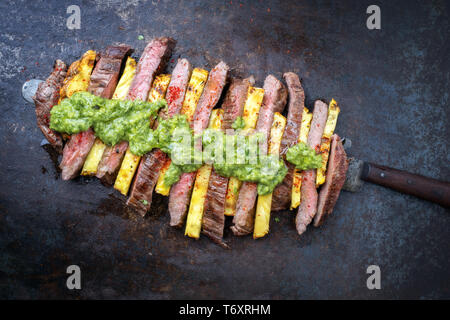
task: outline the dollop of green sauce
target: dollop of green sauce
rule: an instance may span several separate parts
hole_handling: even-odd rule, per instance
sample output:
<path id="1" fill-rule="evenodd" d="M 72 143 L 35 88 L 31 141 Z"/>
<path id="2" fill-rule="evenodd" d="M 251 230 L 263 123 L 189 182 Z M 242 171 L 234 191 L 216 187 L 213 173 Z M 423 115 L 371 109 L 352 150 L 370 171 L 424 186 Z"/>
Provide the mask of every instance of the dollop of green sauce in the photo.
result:
<path id="1" fill-rule="evenodd" d="M 69 98 L 62 101 L 51 109 L 50 128 L 57 131 L 72 134 L 88 130 L 91 126 L 94 129 L 96 136 L 108 145 L 114 145 L 123 140 L 129 141 L 131 152 L 137 155 L 141 155 L 154 148 L 160 146 L 160 138 L 162 138 L 171 130 L 176 127 L 181 120 L 179 118 L 171 119 L 164 125 L 160 129 L 155 131 L 150 129 L 150 118 L 155 119 L 160 109 L 168 105 L 163 99 L 152 103 L 138 100 L 123 100 L 105 99 L 86 92 L 77 92 Z"/>
<path id="2" fill-rule="evenodd" d="M 142 155 L 157 147 L 171 157 L 172 162 L 165 176 L 164 183 L 169 186 L 177 182 L 182 173 L 196 171 L 205 163 L 213 165 L 216 172 L 227 177 L 235 177 L 243 181 L 254 182 L 258 184 L 258 194 L 263 195 L 272 192 L 277 185 L 282 182 L 287 172 L 284 162 L 278 156 L 259 154 L 258 142 L 264 138 L 259 133 L 246 136 L 240 134 L 228 135 L 219 130 L 209 129 L 205 130 L 201 136 L 194 136 L 193 132 L 185 115 L 177 115 L 168 119 L 158 118 L 158 111 L 162 108 L 167 108 L 166 100 L 160 100 L 153 102 L 105 99 L 86 92 L 77 92 L 69 98 L 63 100 L 51 110 L 50 128 L 56 131 L 72 134 L 84 131 L 93 128 L 96 136 L 108 145 L 114 145 L 124 140 L 129 142 L 131 152 L 136 155 Z M 294 164 L 300 169 L 305 170 L 320 167 L 321 157 L 316 155 L 314 151 L 305 144 L 299 144 L 289 149 L 286 155 L 286 159 Z M 233 125 L 237 131 L 245 126 L 243 119 L 238 118 Z M 150 119 L 158 119 L 158 127 L 154 130 L 150 128 Z"/>
<path id="3" fill-rule="evenodd" d="M 246 136 L 237 134 L 235 135 L 227 135 L 222 131 L 211 129 L 206 129 L 203 134 L 203 144 L 204 148 L 203 155 L 203 160 L 207 163 L 213 164 L 216 172 L 222 176 L 231 177 L 235 177 L 242 181 L 248 181 L 258 183 L 258 194 L 263 195 L 271 193 L 278 184 L 281 183 L 287 173 L 287 169 L 282 159 L 274 155 L 265 155 L 259 153 L 258 143 L 262 141 L 265 137 L 258 133 Z"/>
<path id="4" fill-rule="evenodd" d="M 302 170 L 308 170 L 320 168 L 322 163 L 322 157 L 316 154 L 316 152 L 306 144 L 301 142 L 289 148 L 286 153 L 286 160 L 295 165 L 297 169 Z"/>
<path id="5" fill-rule="evenodd" d="M 243 118 L 244 117 L 238 116 L 234 122 L 233 121 L 232 128 L 235 130 L 240 130 L 244 128 L 245 126 L 245 122 Z"/>

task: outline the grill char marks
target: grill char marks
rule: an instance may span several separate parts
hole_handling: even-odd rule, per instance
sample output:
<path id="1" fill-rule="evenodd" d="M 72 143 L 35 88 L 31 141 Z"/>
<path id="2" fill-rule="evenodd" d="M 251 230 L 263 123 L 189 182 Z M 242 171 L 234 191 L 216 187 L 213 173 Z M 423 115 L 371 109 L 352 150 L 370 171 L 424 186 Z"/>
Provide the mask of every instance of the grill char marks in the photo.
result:
<path id="1" fill-rule="evenodd" d="M 106 48 L 105 52 L 100 54 L 100 59 L 97 63 L 91 77 L 88 91 L 93 94 L 108 99 L 112 98 L 114 91 L 119 79 L 120 72 L 126 59 L 133 51 L 130 46 L 124 45 L 118 45 L 116 46 L 110 46 Z"/>
<path id="2" fill-rule="evenodd" d="M 318 196 L 316 188 L 316 169 L 303 171 L 301 189 L 302 200 L 300 204 L 296 218 L 296 226 L 297 230 L 300 235 L 305 231 L 307 226 L 310 224 L 316 213 Z M 318 99 L 315 103 L 310 131 L 308 137 L 308 145 L 318 152 L 320 149 L 321 138 L 323 133 L 327 118 L 328 110 L 328 106 L 323 102 Z"/>
<path id="3" fill-rule="evenodd" d="M 211 173 L 205 202 L 202 226 L 202 232 L 205 234 L 215 242 L 222 246 L 226 246 L 222 239 L 224 230 L 225 217 L 224 213 L 225 209 L 225 201 L 228 183 L 228 178 L 218 175 L 213 168 Z"/>
<path id="4" fill-rule="evenodd" d="M 144 216 L 151 206 L 153 190 L 159 175 L 159 172 L 167 159 L 167 155 L 158 149 L 144 155 L 142 160 L 139 165 L 135 179 L 132 185 L 131 195 L 127 201 L 127 205 L 131 206 L 139 213 Z"/>
<path id="5" fill-rule="evenodd" d="M 105 53 L 102 53 L 100 59 L 97 63 L 91 75 L 88 90 L 91 93 L 104 98 L 111 98 L 116 87 L 123 62 L 131 52 L 131 47 L 124 45 L 106 47 Z M 94 130 L 90 129 L 89 130 L 73 135 L 70 140 L 66 145 L 63 152 L 63 159 L 60 165 L 62 171 L 61 175 L 63 180 L 67 180 L 75 178 L 81 169 L 90 150 L 95 140 Z"/>
<path id="6" fill-rule="evenodd" d="M 159 176 L 160 170 L 168 159 L 167 155 L 159 149 L 155 149 L 145 155 L 139 165 L 131 190 L 130 196 L 126 203 L 131 206 L 139 213 L 144 216 L 151 206 L 153 191 Z M 179 59 L 177 64 L 174 69 L 171 77 L 171 81 L 166 92 L 166 98 L 168 105 L 167 112 L 160 111 L 160 116 L 164 118 L 171 117 L 179 113 L 181 109 L 190 76 L 192 71 L 192 67 L 188 60 L 184 59 Z"/>
<path id="7" fill-rule="evenodd" d="M 57 104 L 60 96 L 60 92 L 65 76 L 66 78 L 67 66 L 62 60 L 56 60 L 54 64 L 52 72 L 45 82 L 40 83 L 33 99 L 35 103 L 35 109 L 38 127 L 39 127 L 47 140 L 60 154 L 63 149 L 63 142 L 60 134 L 50 129 L 50 111 L 53 106 Z"/>
<path id="8" fill-rule="evenodd" d="M 265 92 L 262 104 L 259 114 L 256 129 L 257 132 L 265 134 L 265 138 L 269 137 L 271 126 L 273 121 L 274 113 L 277 112 L 281 113 L 286 105 L 287 93 L 285 86 L 277 79 L 272 74 L 266 77 L 264 84 L 264 92 Z M 234 226 L 230 227 L 235 235 L 247 235 L 253 231 L 254 221 L 255 206 L 257 195 L 257 184 L 250 182 L 244 182 L 240 191 L 237 203 L 235 216 L 233 220 Z M 260 144 L 261 151 L 263 154 L 267 154 L 268 142 L 266 138 L 265 142 Z"/>
<path id="9" fill-rule="evenodd" d="M 212 69 L 206 83 L 201 97 L 197 105 L 191 124 L 195 135 L 201 134 L 202 132 L 208 125 L 211 112 L 219 100 L 226 83 L 229 67 L 222 61 Z M 170 226 L 181 227 L 185 219 L 190 198 L 196 174 L 196 172 L 182 174 L 179 181 L 171 187 L 169 201 L 169 212 L 171 217 Z"/>
<path id="10" fill-rule="evenodd" d="M 132 100 L 138 99 L 143 101 L 147 100 L 149 92 L 155 76 L 164 69 L 176 43 L 173 39 L 165 37 L 152 40 L 146 47 L 136 67 L 136 73 L 128 92 L 127 99 Z M 105 184 L 111 185 L 114 181 L 120 168 L 121 163 L 128 146 L 127 142 L 123 141 L 115 146 L 108 146 L 105 150 L 101 159 L 96 176 Z"/>
<path id="11" fill-rule="evenodd" d="M 303 111 L 304 107 L 305 95 L 299 78 L 295 73 L 289 72 L 284 74 L 284 78 L 287 84 L 289 95 L 289 107 L 286 126 L 281 143 L 280 150 L 280 154 L 283 158 L 289 148 L 297 143 L 300 132 Z M 281 184 L 280 184 L 274 189 L 272 203 L 272 211 L 276 211 L 289 209 L 291 200 L 291 192 L 295 167 L 294 165 L 286 161 L 285 162 L 288 168 L 288 172 Z"/>
<path id="12" fill-rule="evenodd" d="M 345 181 L 348 164 L 347 156 L 339 136 L 335 134 L 331 138 L 331 145 L 330 156 L 328 164 L 326 179 L 319 194 L 317 213 L 314 219 L 314 226 L 318 227 L 323 223 L 325 219 L 333 210 Z"/>
<path id="13" fill-rule="evenodd" d="M 221 176 L 213 169 L 210 176 L 207 194 L 205 203 L 202 226 L 203 226 L 202 232 L 215 242 L 224 247 L 228 247 L 223 241 L 224 224 L 225 220 L 224 212 L 225 210 L 225 202 L 229 178 Z M 228 90 L 222 107 L 224 112 L 223 130 L 230 130 L 235 120 L 242 115 L 249 87 L 254 85 L 254 78 L 250 77 L 246 79 L 233 79 Z"/>

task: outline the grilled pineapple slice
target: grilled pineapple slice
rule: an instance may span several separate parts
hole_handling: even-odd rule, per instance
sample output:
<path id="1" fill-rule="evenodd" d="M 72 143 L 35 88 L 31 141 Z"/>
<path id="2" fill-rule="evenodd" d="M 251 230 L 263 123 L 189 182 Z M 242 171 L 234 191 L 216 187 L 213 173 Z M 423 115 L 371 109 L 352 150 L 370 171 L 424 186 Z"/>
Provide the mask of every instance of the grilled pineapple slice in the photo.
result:
<path id="1" fill-rule="evenodd" d="M 264 89 L 253 87 L 248 88 L 248 93 L 243 112 L 243 119 L 245 124 L 244 131 L 249 131 L 255 128 L 256 126 L 260 108 L 263 100 L 264 94 Z M 234 216 L 236 209 L 236 205 L 238 198 L 239 192 L 242 185 L 242 182 L 235 177 L 231 177 L 228 184 L 226 197 L 225 200 L 225 215 L 230 216 Z"/>
<path id="2" fill-rule="evenodd" d="M 336 101 L 332 99 L 329 105 L 328 112 L 328 116 L 324 130 L 321 141 L 320 150 L 321 155 L 322 159 L 322 166 L 317 169 L 316 184 L 317 187 L 324 183 L 326 178 L 326 172 L 327 164 L 329 156 L 331 140 L 331 136 L 333 135 L 337 122 L 338 117 L 340 109 Z"/>
<path id="3" fill-rule="evenodd" d="M 171 159 L 168 159 L 164 164 L 160 171 L 160 172 L 155 189 L 156 192 L 162 195 L 167 196 L 169 195 L 171 187 L 164 184 L 164 179 L 166 172 L 170 166 L 171 162 Z"/>
<path id="4" fill-rule="evenodd" d="M 135 74 L 136 66 L 136 62 L 132 57 L 128 57 L 124 71 L 117 85 L 113 95 L 113 99 L 122 100 L 126 98 L 128 92 Z M 99 139 L 97 137 L 87 157 L 80 175 L 95 175 L 97 172 L 98 166 L 101 160 L 104 151 L 107 146 Z"/>
<path id="5" fill-rule="evenodd" d="M 68 70 L 67 75 L 60 90 L 60 97 L 59 101 L 72 96 L 76 92 L 82 91 L 86 91 L 88 87 L 91 75 L 96 57 L 96 52 L 92 50 L 88 50 L 88 51 L 84 53 L 80 60 L 78 60 L 71 64 Z"/>
<path id="6" fill-rule="evenodd" d="M 128 148 L 126 152 L 119 171 L 117 177 L 115 181 L 114 188 L 126 196 L 127 194 L 132 180 L 139 164 L 141 157 L 135 155 L 131 153 L 130 148 Z M 152 102 L 164 98 L 170 81 L 170 75 L 164 74 L 156 77 L 153 83 L 152 88 L 149 94 L 148 101 Z"/>
<path id="7" fill-rule="evenodd" d="M 255 239 L 265 236 L 269 231 L 270 214 L 271 210 L 272 197 L 272 193 L 266 195 L 258 196 L 255 218 L 254 232 L 253 237 Z M 281 142 L 284 131 L 286 124 L 286 118 L 279 113 L 277 111 L 274 115 L 274 119 L 271 128 L 269 145 L 268 152 L 273 155 L 279 155 L 280 147 Z"/>
<path id="8" fill-rule="evenodd" d="M 189 122 L 191 122 L 197 105 L 199 100 L 201 96 L 208 77 L 209 72 L 206 70 L 198 68 L 194 68 L 188 85 L 183 103 L 181 110 L 181 114 L 185 114 Z"/>
<path id="9" fill-rule="evenodd" d="M 117 85 L 112 98 L 118 100 L 125 100 L 127 96 L 130 87 L 136 72 L 136 60 L 130 57 L 128 57 L 126 63 L 123 74 L 122 75 Z"/>
<path id="10" fill-rule="evenodd" d="M 99 138 L 96 138 L 94 143 L 86 159 L 81 172 L 81 175 L 89 176 L 90 175 L 95 175 L 97 171 L 98 166 L 101 159 L 106 146 Z"/>
<path id="11" fill-rule="evenodd" d="M 299 169 L 295 169 L 294 173 L 292 189 L 291 202 L 291 210 L 298 207 L 300 205 L 301 197 L 301 185 L 302 173 Z M 309 132 L 312 119 L 312 115 L 306 107 L 303 110 L 301 126 L 298 142 L 302 142 L 307 143 L 307 139 Z"/>
<path id="12" fill-rule="evenodd" d="M 212 165 L 205 164 L 198 170 L 193 190 L 186 224 L 185 235 L 198 239 L 200 235 L 202 220 L 204 209 L 204 205 L 207 193 L 209 183 L 209 179 L 212 171 Z M 214 109 L 212 112 L 209 124 L 209 128 L 216 129 L 221 129 L 223 120 L 223 109 Z"/>
<path id="13" fill-rule="evenodd" d="M 188 85 L 183 103 L 181 110 L 181 114 L 185 114 L 189 122 L 191 122 L 197 105 L 202 93 L 208 77 L 209 72 L 206 70 L 198 68 L 194 68 Z M 172 160 L 168 159 L 160 171 L 160 172 L 155 189 L 156 192 L 165 196 L 168 196 L 170 192 L 170 186 L 166 186 L 164 183 L 165 174 L 168 169 Z"/>
<path id="14" fill-rule="evenodd" d="M 148 99 L 149 102 L 154 102 L 161 99 L 164 99 L 168 87 L 170 82 L 171 76 L 170 74 L 163 74 L 156 76 L 152 86 L 152 88 L 149 94 Z"/>

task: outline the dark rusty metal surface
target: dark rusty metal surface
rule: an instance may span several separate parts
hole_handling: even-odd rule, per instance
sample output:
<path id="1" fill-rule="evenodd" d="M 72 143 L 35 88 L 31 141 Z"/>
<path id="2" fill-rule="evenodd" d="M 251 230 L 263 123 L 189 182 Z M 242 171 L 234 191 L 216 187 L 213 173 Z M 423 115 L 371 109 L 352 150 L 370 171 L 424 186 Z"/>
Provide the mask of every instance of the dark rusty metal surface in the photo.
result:
<path id="1" fill-rule="evenodd" d="M 366 28 L 366 9 L 373 1 L 295 1 L 291 3 L 271 1 L 132 1 L 14 1 L 1 3 L 0 40 L 0 106 L 2 113 L 0 161 L 0 298 L 364 298 L 450 298 L 450 214 L 444 208 L 370 184 L 365 185 L 359 194 L 342 193 L 334 212 L 322 228 L 311 228 L 300 238 L 295 232 L 292 212 L 275 213 L 278 223 L 272 218 L 270 235 L 255 242 L 251 237 L 235 238 L 227 229 L 225 237 L 233 249 L 225 251 L 204 237 L 197 241 L 186 238 L 183 231 L 170 228 L 165 199 L 158 198 L 148 219 L 138 218 L 127 212 L 122 196 L 93 179 L 77 179 L 68 183 L 59 179 L 52 158 L 40 144 L 43 137 L 36 125 L 33 107 L 22 99 L 20 92 L 22 83 L 29 78 L 46 78 L 56 57 L 71 63 L 87 49 L 100 49 L 116 41 L 133 45 L 139 55 L 146 42 L 155 36 L 168 35 L 179 40 L 174 57 L 186 57 L 196 66 L 210 68 L 222 58 L 231 66 L 235 75 L 254 75 L 260 87 L 266 75 L 272 73 L 279 77 L 286 71 L 298 72 L 303 79 L 308 107 L 318 98 L 337 99 L 342 110 L 336 132 L 353 140 L 351 154 L 359 158 L 445 180 L 450 180 L 449 159 L 449 3 L 444 1 L 377 1 L 382 13 L 382 30 L 371 31 Z M 78 264 L 82 271 L 82 291 L 66 290 L 66 266 Z M 81 30 L 67 30 L 66 25 L 66 7 L 75 3 L 81 7 Z M 371 264 L 380 265 L 382 290 L 366 289 L 366 268 Z M 137 40 L 143 34 L 145 41 Z"/>

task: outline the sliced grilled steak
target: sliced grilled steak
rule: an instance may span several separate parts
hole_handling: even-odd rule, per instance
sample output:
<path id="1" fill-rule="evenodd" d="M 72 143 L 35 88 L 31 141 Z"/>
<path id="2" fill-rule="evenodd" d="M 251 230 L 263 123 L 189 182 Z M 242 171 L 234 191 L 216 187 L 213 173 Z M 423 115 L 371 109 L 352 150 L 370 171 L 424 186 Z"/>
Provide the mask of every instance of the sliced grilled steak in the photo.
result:
<path id="1" fill-rule="evenodd" d="M 66 144 L 63 151 L 63 157 L 59 167 L 63 170 L 61 174 L 63 180 L 69 180 L 74 178 L 78 173 L 81 169 L 84 163 L 85 159 L 91 148 L 95 140 L 94 130 L 88 129 L 87 131 L 81 132 L 77 134 L 73 134 L 70 139 Z"/>
<path id="2" fill-rule="evenodd" d="M 167 157 L 165 153 L 158 149 L 144 155 L 139 165 L 136 176 L 132 185 L 131 195 L 127 201 L 127 205 L 131 206 L 139 213 L 144 216 L 151 206 L 153 190 L 159 175 L 159 171 L 167 160 Z"/>
<path id="3" fill-rule="evenodd" d="M 208 126 L 210 115 L 212 110 L 219 100 L 226 83 L 229 67 L 222 61 L 212 69 L 210 73 L 202 94 L 195 111 L 191 125 L 195 135 L 201 134 L 204 129 Z M 192 189 L 194 183 L 196 172 L 183 174 L 178 182 L 171 188 L 169 200 L 169 211 L 171 218 L 170 225 L 172 226 L 181 227 L 185 219 Z"/>
<path id="4" fill-rule="evenodd" d="M 124 45 L 118 46 L 110 46 L 106 48 L 105 52 L 101 54 L 100 59 L 97 63 L 92 73 L 88 88 L 89 92 L 104 98 L 111 98 L 117 84 L 123 61 L 131 52 L 131 47 Z M 79 173 L 90 150 L 95 140 L 95 135 L 92 129 L 85 132 L 79 133 L 72 135 L 70 141 L 66 145 L 63 151 L 63 159 L 60 165 L 62 172 L 62 179 L 65 180 L 73 179 Z"/>
<path id="5" fill-rule="evenodd" d="M 167 89 L 166 96 L 166 100 L 168 104 L 167 112 L 160 115 L 163 118 L 169 118 L 175 115 L 179 114 L 182 107 L 184 98 L 190 78 L 192 71 L 192 66 L 187 59 L 179 59 L 174 69 L 172 74 L 170 83 Z"/>
<path id="6" fill-rule="evenodd" d="M 166 37 L 157 38 L 148 43 L 136 67 L 136 73 L 128 93 L 128 99 L 132 100 L 138 99 L 146 102 L 155 75 L 162 72 L 166 65 L 176 44 L 174 39 Z"/>
<path id="7" fill-rule="evenodd" d="M 236 206 L 236 212 L 233 221 L 234 224 L 231 229 L 234 235 L 241 236 L 249 234 L 253 231 L 254 225 L 254 221 L 255 207 L 257 196 L 257 184 L 252 182 L 244 182 L 241 187 L 238 198 Z"/>
<path id="8" fill-rule="evenodd" d="M 262 148 L 261 152 L 264 154 L 267 154 L 268 144 L 268 140 L 273 120 L 274 114 L 276 112 L 282 113 L 286 105 L 287 97 L 287 91 L 285 87 L 282 82 L 272 75 L 268 75 L 265 80 L 264 85 L 264 96 L 261 108 L 260 109 L 256 127 L 256 131 L 259 133 L 263 133 L 267 138 L 263 144 L 262 142 Z"/>
<path id="9" fill-rule="evenodd" d="M 247 96 L 248 90 L 250 86 L 254 85 L 255 81 L 252 75 L 251 77 L 244 79 L 233 79 L 228 90 L 224 101 L 222 105 L 224 112 L 223 127 L 225 130 L 232 129 L 232 125 L 238 117 L 242 116 L 245 103 Z"/>
<path id="10" fill-rule="evenodd" d="M 218 174 L 213 170 L 210 176 L 207 194 L 206 197 L 202 224 L 203 232 L 210 238 L 221 246 L 227 246 L 223 241 L 223 235 L 225 218 L 224 214 L 225 208 L 225 201 L 228 183 L 229 179 Z M 252 76 L 246 79 L 233 79 L 228 90 L 222 107 L 224 112 L 223 130 L 230 130 L 236 118 L 242 115 L 249 87 L 255 84 Z"/>
<path id="11" fill-rule="evenodd" d="M 268 143 L 267 140 L 269 136 L 274 114 L 276 112 L 282 112 L 286 104 L 287 96 L 287 92 L 285 86 L 277 79 L 272 75 L 270 75 L 265 78 L 264 87 L 265 93 L 259 114 L 256 129 L 257 132 L 265 134 L 266 139 L 260 146 L 262 154 L 267 154 Z M 244 182 L 240 191 L 236 207 L 236 213 L 233 220 L 234 226 L 230 227 L 235 235 L 246 235 L 252 232 L 254 227 L 254 220 L 255 206 L 257 195 L 257 184 L 252 182 Z"/>
<path id="12" fill-rule="evenodd" d="M 104 151 L 97 170 L 96 176 L 101 178 L 102 183 L 108 185 L 112 185 L 114 182 L 123 159 L 126 151 L 128 147 L 128 143 L 126 141 L 122 141 L 114 146 L 107 146 Z"/>
<path id="13" fill-rule="evenodd" d="M 115 46 L 110 46 L 106 48 L 105 52 L 100 54 L 100 59 L 97 63 L 91 77 L 88 91 L 95 95 L 110 99 L 112 97 L 119 78 L 119 74 L 126 57 L 132 53 L 131 47 L 126 45 L 119 45 Z"/>
<path id="14" fill-rule="evenodd" d="M 147 100 L 150 89 L 154 79 L 155 75 L 165 68 L 167 62 L 171 54 L 176 42 L 170 38 L 165 37 L 163 38 L 157 38 L 151 41 L 146 47 L 136 67 L 136 73 L 128 93 L 127 99 L 132 100 L 138 99 L 143 101 Z M 121 163 L 128 146 L 128 142 L 120 142 L 119 154 L 115 153 L 117 146 L 107 147 L 104 152 L 96 176 L 106 184 L 111 184 L 114 180 L 120 168 Z"/>
<path id="15" fill-rule="evenodd" d="M 319 194 L 317 213 L 314 219 L 314 226 L 318 227 L 323 223 L 325 219 L 332 211 L 338 199 L 341 190 L 344 184 L 348 167 L 348 162 L 346 154 L 340 138 L 338 135 L 334 134 L 331 138 L 331 144 L 330 157 L 328 163 L 326 179 L 324 185 L 323 185 Z"/>
<path id="16" fill-rule="evenodd" d="M 286 126 L 281 143 L 280 150 L 280 154 L 283 158 L 289 148 L 297 143 L 300 132 L 305 96 L 299 77 L 295 73 L 289 72 L 284 74 L 284 78 L 287 84 L 289 95 L 289 107 Z M 289 209 L 291 200 L 291 192 L 295 167 L 294 165 L 286 161 L 285 162 L 288 168 L 288 172 L 281 184 L 280 184 L 274 189 L 272 201 L 272 211 L 276 211 Z"/>
<path id="17" fill-rule="evenodd" d="M 287 161 L 284 161 L 288 169 L 287 173 L 284 179 L 274 190 L 272 197 L 272 202 L 271 211 L 278 211 L 290 209 L 292 191 L 292 187 L 294 176 L 295 169 L 295 165 L 294 165 Z"/>
<path id="18" fill-rule="evenodd" d="M 127 204 L 135 208 L 135 210 L 144 216 L 151 206 L 153 190 L 159 176 L 160 170 L 168 158 L 161 150 L 155 149 L 145 155 L 138 168 L 135 180 L 132 186 L 130 195 Z M 172 117 L 180 112 L 192 69 L 191 65 L 187 59 L 179 59 L 177 64 L 174 69 L 171 77 L 171 81 L 168 87 L 166 95 L 166 99 L 168 103 L 168 107 L 166 112 L 160 112 L 160 116 L 165 118 L 169 116 Z"/>
<path id="19" fill-rule="evenodd" d="M 207 193 L 202 221 L 202 232 L 215 242 L 224 247 L 229 247 L 223 242 L 223 237 L 225 218 L 224 212 L 225 206 L 224 207 L 225 201 L 228 182 L 228 178 L 220 176 L 213 170 L 211 173 Z"/>
<path id="20" fill-rule="evenodd" d="M 60 153 L 63 151 L 63 142 L 60 134 L 50 129 L 50 111 L 53 106 L 57 104 L 60 96 L 60 89 L 62 86 L 67 70 L 66 64 L 60 60 L 56 60 L 54 64 L 52 72 L 45 82 L 40 83 L 33 99 L 35 103 L 35 110 L 37 118 L 37 123 L 48 142 Z"/>
<path id="21" fill-rule="evenodd" d="M 299 234 L 301 234 L 305 231 L 307 226 L 310 224 L 316 213 L 318 196 L 315 183 L 316 179 L 316 169 L 312 170 L 303 171 L 301 190 L 301 201 L 296 218 L 296 227 Z M 319 153 L 320 147 L 321 139 L 327 119 L 328 109 L 327 105 L 318 99 L 315 103 L 310 131 L 308 137 L 308 145 Z"/>

